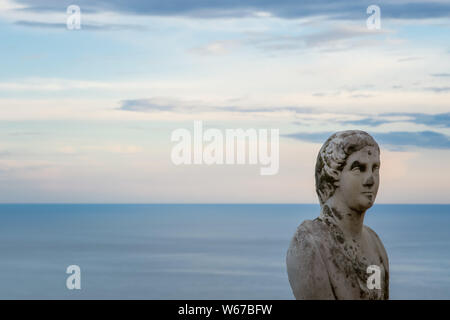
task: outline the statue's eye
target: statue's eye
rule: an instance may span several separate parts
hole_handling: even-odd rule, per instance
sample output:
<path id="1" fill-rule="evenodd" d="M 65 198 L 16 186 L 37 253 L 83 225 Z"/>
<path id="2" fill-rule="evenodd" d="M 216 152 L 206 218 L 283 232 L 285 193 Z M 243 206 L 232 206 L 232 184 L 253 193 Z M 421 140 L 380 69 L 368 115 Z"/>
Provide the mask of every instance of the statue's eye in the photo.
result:
<path id="1" fill-rule="evenodd" d="M 353 162 L 350 169 L 351 171 L 360 172 L 364 172 L 366 168 L 366 165 L 362 164 L 357 161 Z"/>
<path id="2" fill-rule="evenodd" d="M 375 164 L 374 166 L 373 164 L 373 169 L 372 170 L 374 171 L 379 169 L 379 165 Z"/>

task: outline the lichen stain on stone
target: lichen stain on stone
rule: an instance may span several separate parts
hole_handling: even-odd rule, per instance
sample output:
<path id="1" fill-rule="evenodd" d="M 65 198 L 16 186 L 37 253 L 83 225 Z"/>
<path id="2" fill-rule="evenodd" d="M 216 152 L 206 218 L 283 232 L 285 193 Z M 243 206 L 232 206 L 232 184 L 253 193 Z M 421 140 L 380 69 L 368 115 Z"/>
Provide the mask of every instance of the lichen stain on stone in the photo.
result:
<path id="1" fill-rule="evenodd" d="M 330 208 L 326 205 L 323 207 L 323 210 L 324 216 L 328 216 L 331 217 L 332 215 Z"/>
<path id="2" fill-rule="evenodd" d="M 337 209 L 333 208 L 331 210 L 334 215 L 335 216 L 340 220 L 342 220 L 342 215 Z"/>

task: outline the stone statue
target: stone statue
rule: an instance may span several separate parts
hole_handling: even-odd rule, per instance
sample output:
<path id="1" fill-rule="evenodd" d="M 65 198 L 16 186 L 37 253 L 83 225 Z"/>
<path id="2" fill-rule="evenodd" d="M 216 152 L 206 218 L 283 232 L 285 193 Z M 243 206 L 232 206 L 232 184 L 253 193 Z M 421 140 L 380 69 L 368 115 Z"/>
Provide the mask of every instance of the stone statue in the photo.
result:
<path id="1" fill-rule="evenodd" d="M 380 151 L 377 143 L 367 132 L 355 130 L 336 132 L 325 142 L 318 154 L 315 171 L 316 189 L 321 207 L 321 214 L 315 220 L 305 220 L 298 228 L 291 241 L 286 258 L 288 277 L 295 299 L 389 299 L 389 269 L 387 253 L 378 235 L 371 229 L 363 224 L 365 213 L 373 204 L 377 194 L 379 183 Z M 374 276 L 378 276 L 379 281 L 377 286 Z"/>

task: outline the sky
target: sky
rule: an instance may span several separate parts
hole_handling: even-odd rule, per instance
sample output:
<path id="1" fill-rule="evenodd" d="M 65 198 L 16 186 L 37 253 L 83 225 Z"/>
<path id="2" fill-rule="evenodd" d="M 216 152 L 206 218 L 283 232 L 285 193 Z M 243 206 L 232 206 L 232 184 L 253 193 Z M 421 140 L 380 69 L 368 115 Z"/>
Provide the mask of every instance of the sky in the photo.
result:
<path id="1" fill-rule="evenodd" d="M 134 1 L 114 0 L 110 1 L 0 0 L 0 203 L 318 203 L 314 185 L 314 166 L 320 146 L 332 132 L 352 129 L 365 130 L 377 140 L 381 149 L 381 179 L 377 203 L 450 203 L 450 1 L 429 1 L 407 0 L 384 1 L 218 0 Z M 206 128 L 280 129 L 279 170 L 277 175 L 261 176 L 258 165 L 173 165 L 171 133 L 178 128 L 193 130 L 195 120 L 201 120 Z M 67 7 L 76 4 L 81 10 L 81 30 L 69 30 Z M 371 4 L 380 7 L 380 29 L 368 29 L 366 22 L 370 15 L 366 11 Z"/>

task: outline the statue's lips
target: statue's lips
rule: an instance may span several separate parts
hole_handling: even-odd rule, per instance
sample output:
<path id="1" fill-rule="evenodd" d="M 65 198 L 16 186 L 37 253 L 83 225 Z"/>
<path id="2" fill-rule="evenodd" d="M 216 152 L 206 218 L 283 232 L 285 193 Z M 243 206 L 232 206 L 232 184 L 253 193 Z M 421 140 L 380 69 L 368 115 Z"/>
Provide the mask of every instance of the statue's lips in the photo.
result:
<path id="1" fill-rule="evenodd" d="M 372 200 L 373 196 L 374 198 L 374 193 L 372 192 L 362 192 L 362 194 L 363 194 L 369 198 L 369 200 Z"/>

